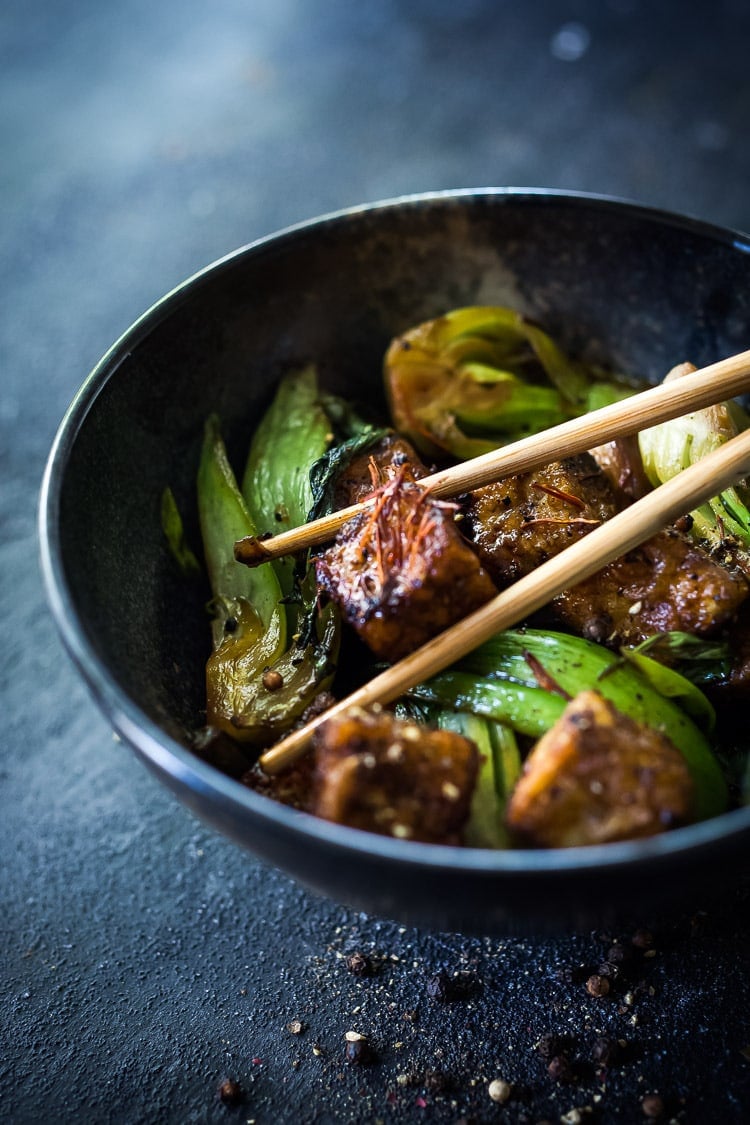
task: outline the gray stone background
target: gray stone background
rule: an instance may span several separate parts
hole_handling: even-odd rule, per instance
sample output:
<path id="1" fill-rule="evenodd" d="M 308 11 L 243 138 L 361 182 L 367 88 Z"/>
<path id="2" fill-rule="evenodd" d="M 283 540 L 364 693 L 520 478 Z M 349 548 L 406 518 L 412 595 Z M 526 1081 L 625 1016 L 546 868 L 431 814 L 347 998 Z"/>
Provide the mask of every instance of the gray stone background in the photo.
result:
<path id="1" fill-rule="evenodd" d="M 605 953 L 610 934 L 562 935 L 556 940 L 476 939 L 421 933 L 320 901 L 206 829 L 168 796 L 112 736 L 64 654 L 48 615 L 37 570 L 35 507 L 44 460 L 65 406 L 97 359 L 138 314 L 191 272 L 259 235 L 332 209 L 418 190 L 485 185 L 556 187 L 609 193 L 750 231 L 750 79 L 747 62 L 750 8 L 744 0 L 689 4 L 641 0 L 203 0 L 6 0 L 0 7 L 0 671 L 4 729 L 0 767 L 0 1118 L 10 1122 L 240 1122 L 557 1121 L 641 1121 L 643 1094 L 659 1092 L 669 1121 L 741 1123 L 750 1117 L 746 896 L 716 912 L 681 918 L 654 934 L 654 955 L 640 960 L 631 987 L 605 1002 L 589 997 L 580 981 Z M 534 1044 L 548 1031 L 569 1037 L 576 1082 L 555 1083 Z M 372 1038 L 378 1061 L 365 1069 L 343 1064 L 343 1032 L 354 1027 Z M 446 1004 L 429 996 L 427 984 L 440 971 L 466 974 L 469 995 Z M 626 1059 L 602 1070 L 591 1054 L 598 1034 L 628 1041 Z M 243 1102 L 233 1109 L 216 1100 L 218 1083 L 230 1075 L 243 1085 Z M 502 1107 L 488 1099 L 487 1083 L 498 1076 L 514 1083 L 514 1097 Z M 346 955 L 368 953 L 377 972 L 361 979 L 346 971 Z"/>

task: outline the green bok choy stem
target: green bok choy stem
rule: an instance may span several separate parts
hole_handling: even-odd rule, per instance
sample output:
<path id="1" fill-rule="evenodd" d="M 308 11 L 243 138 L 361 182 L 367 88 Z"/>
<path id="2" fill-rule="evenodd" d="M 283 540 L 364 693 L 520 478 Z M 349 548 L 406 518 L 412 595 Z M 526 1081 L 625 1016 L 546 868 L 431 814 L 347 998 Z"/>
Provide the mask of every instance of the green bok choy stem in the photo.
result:
<path id="1" fill-rule="evenodd" d="M 659 692 L 641 670 L 606 649 L 574 636 L 528 629 L 503 631 L 445 672 L 412 690 L 413 698 L 460 711 L 469 711 L 510 726 L 518 733 L 538 740 L 560 717 L 567 699 L 588 687 L 598 691 L 618 709 L 635 720 L 661 730 L 683 754 L 696 786 L 696 818 L 703 819 L 724 811 L 728 794 L 722 771 L 701 728 L 672 700 Z M 564 695 L 539 685 L 533 669 L 536 660 L 547 675 L 561 690 Z M 701 720 L 709 725 L 713 714 L 707 701 L 701 709 Z M 699 689 L 685 681 L 684 694 L 694 702 Z"/>

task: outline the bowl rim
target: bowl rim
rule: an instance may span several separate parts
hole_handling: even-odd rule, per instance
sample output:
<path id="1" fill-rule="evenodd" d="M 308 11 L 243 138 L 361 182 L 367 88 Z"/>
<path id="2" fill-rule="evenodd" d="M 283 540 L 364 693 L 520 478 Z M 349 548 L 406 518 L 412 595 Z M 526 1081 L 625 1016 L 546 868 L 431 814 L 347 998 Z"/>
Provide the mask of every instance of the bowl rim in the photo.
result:
<path id="1" fill-rule="evenodd" d="M 202 797 L 217 797 L 221 805 L 256 818 L 270 827 L 300 835 L 298 839 L 382 861 L 396 861 L 402 866 L 499 877 L 615 872 L 646 862 L 697 854 L 733 838 L 750 833 L 750 806 L 642 840 L 560 849 L 482 849 L 400 840 L 329 822 L 254 792 L 206 762 L 175 739 L 140 708 L 103 665 L 75 609 L 74 597 L 66 580 L 60 533 L 60 501 L 67 462 L 78 434 L 101 391 L 138 344 L 194 291 L 240 260 L 328 225 L 349 222 L 381 211 L 485 199 L 511 203 L 553 201 L 562 204 L 623 212 L 639 219 L 688 230 L 750 254 L 750 235 L 689 216 L 653 207 L 613 195 L 539 187 L 483 187 L 411 193 L 335 210 L 285 227 L 240 246 L 193 273 L 149 306 L 111 345 L 81 384 L 60 422 L 46 462 L 39 495 L 38 522 L 41 573 L 49 607 L 63 644 L 99 707 L 116 732 L 152 767 Z"/>

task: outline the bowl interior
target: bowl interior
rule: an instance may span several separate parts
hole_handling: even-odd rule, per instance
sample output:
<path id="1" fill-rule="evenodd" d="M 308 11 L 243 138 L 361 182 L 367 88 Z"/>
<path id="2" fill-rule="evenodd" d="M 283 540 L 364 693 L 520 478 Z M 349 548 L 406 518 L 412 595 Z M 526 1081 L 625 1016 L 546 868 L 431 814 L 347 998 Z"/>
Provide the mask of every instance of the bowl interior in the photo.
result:
<path id="1" fill-rule="evenodd" d="M 251 433 L 280 376 L 291 367 L 314 361 L 325 385 L 382 412 L 381 361 L 390 337 L 411 325 L 462 304 L 508 304 L 537 319 L 571 352 L 656 381 L 682 359 L 702 365 L 750 346 L 750 254 L 742 238 L 706 226 L 613 201 L 551 193 L 489 191 L 415 198 L 352 211 L 298 227 L 238 252 L 191 280 L 147 313 L 106 356 L 84 388 L 64 424 L 52 462 L 52 563 L 79 637 L 103 672 L 92 687 L 104 697 L 111 682 L 157 725 L 185 747 L 203 720 L 203 666 L 209 644 L 205 584 L 185 581 L 166 550 L 160 524 L 160 498 L 165 485 L 173 488 L 193 546 L 199 546 L 194 485 L 203 422 L 213 410 L 220 415 L 230 455 L 240 471 Z"/>

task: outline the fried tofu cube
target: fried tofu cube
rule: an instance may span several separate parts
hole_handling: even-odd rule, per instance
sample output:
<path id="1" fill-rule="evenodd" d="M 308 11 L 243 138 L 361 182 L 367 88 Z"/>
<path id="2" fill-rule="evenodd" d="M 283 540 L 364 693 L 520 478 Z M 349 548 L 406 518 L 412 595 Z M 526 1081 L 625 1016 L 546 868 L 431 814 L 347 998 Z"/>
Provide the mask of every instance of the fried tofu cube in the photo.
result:
<path id="1" fill-rule="evenodd" d="M 657 731 L 625 716 L 595 691 L 583 691 L 569 703 L 559 720 L 538 742 L 527 759 L 506 811 L 507 826 L 520 842 L 540 847 L 565 847 L 597 844 L 650 836 L 690 820 L 694 786 L 683 756 L 670 740 Z"/>
<path id="2" fill-rule="evenodd" d="M 431 499 L 420 487 L 399 474 L 378 491 L 375 506 L 349 521 L 339 532 L 333 545 L 314 561 L 319 588 L 338 605 L 343 616 L 377 657 L 393 662 L 405 656 L 491 599 L 496 593 L 494 583 L 455 525 L 455 505 Z"/>
<path id="3" fill-rule="evenodd" d="M 387 711 L 355 708 L 340 717 L 334 717 L 319 728 L 315 737 L 315 791 L 312 811 L 325 819 L 383 835 L 426 842 L 454 844 L 461 843 L 461 831 L 468 817 L 479 766 L 479 756 L 475 743 L 452 731 L 430 729 L 413 722 L 400 720 Z"/>
<path id="4" fill-rule="evenodd" d="M 680 631 L 708 637 L 730 624 L 749 595 L 748 579 L 734 567 L 722 565 L 690 537 L 667 527 L 640 546 L 603 567 L 598 573 L 555 596 L 547 608 L 547 616 L 589 639 L 615 647 L 636 644 L 659 632 Z M 524 576 L 616 514 L 620 505 L 617 493 L 591 456 L 585 454 L 555 462 L 535 472 L 524 473 L 480 488 L 470 495 L 465 523 L 482 563 L 501 589 Z"/>

